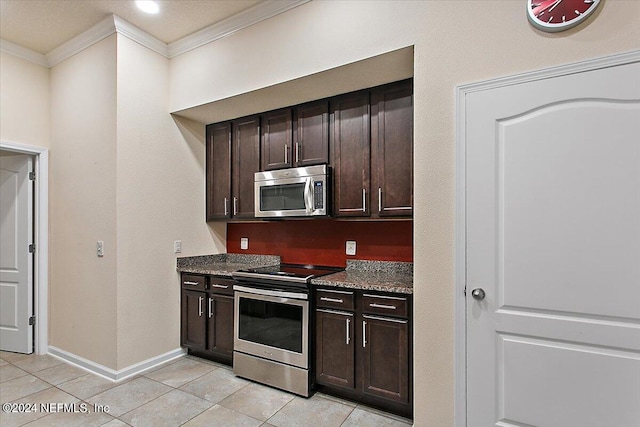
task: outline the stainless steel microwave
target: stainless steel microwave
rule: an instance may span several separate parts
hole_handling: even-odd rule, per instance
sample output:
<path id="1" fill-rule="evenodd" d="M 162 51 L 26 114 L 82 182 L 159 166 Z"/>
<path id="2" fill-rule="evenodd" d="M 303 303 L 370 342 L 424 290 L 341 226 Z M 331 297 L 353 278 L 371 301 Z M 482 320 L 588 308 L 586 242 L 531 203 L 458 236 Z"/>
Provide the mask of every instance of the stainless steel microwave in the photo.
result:
<path id="1" fill-rule="evenodd" d="M 330 185 L 330 168 L 326 165 L 313 166 L 276 170 L 255 173 L 255 216 L 265 218 L 326 216 L 330 214 L 328 203 L 330 199 L 329 195 Z"/>

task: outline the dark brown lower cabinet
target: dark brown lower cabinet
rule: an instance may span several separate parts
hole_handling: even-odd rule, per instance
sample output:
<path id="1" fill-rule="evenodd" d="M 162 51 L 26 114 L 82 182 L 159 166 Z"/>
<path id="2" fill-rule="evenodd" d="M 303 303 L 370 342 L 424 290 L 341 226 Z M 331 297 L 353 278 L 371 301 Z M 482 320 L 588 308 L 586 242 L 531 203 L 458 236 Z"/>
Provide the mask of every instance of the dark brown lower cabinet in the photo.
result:
<path id="1" fill-rule="evenodd" d="M 355 371 L 354 356 L 355 352 L 354 337 L 354 317 L 353 313 L 342 312 L 323 309 L 316 309 L 316 343 L 317 347 L 316 358 L 317 379 L 320 383 L 353 389 L 355 385 Z"/>
<path id="2" fill-rule="evenodd" d="M 208 331 L 207 338 L 207 351 L 219 354 L 221 356 L 231 359 L 233 355 L 233 324 L 234 300 L 232 296 L 209 294 L 208 299 L 208 321 L 207 327 Z"/>
<path id="3" fill-rule="evenodd" d="M 323 287 L 316 295 L 315 324 L 315 377 L 317 388 L 321 391 L 361 402 L 411 418 L 413 414 L 411 358 L 411 295 L 380 294 L 363 291 L 348 291 Z"/>
<path id="4" fill-rule="evenodd" d="M 205 349 L 206 343 L 206 320 L 203 314 L 203 308 L 207 293 L 198 291 L 182 290 L 182 313 L 181 345 L 189 348 L 200 349 Z"/>
<path id="5" fill-rule="evenodd" d="M 188 275 L 183 273 L 182 277 L 181 308 L 181 345 L 187 348 L 189 353 L 227 364 L 232 364 L 233 348 L 233 313 L 234 309 L 233 294 L 233 280 L 212 276 Z"/>
<path id="6" fill-rule="evenodd" d="M 363 393 L 402 403 L 409 403 L 409 392 L 408 381 L 409 369 L 408 362 L 409 358 L 408 351 L 409 347 L 408 338 L 408 320 L 368 316 L 364 315 L 362 320 L 364 334 L 362 354 Z"/>

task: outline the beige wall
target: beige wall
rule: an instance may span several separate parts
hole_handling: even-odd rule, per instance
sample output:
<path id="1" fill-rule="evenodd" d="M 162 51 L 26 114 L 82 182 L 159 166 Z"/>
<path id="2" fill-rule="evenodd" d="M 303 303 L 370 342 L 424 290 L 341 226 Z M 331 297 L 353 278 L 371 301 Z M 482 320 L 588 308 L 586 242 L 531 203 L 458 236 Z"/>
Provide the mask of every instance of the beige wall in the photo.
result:
<path id="1" fill-rule="evenodd" d="M 204 221 L 204 125 L 185 122 L 176 123 L 168 113 L 168 84 L 169 60 L 125 37 L 118 36 L 117 69 L 117 212 L 117 369 L 122 369 L 139 362 L 178 348 L 180 335 L 180 299 L 179 278 L 175 268 L 174 240 L 183 240 L 183 255 L 198 255 L 225 251 L 225 224 L 214 224 L 211 230 Z"/>
<path id="2" fill-rule="evenodd" d="M 522 1 L 434 1 L 408 2 L 365 1 L 311 2 L 168 61 L 120 36 L 112 36 L 62 62 L 49 70 L 3 53 L 0 59 L 0 136 L 2 140 L 50 147 L 50 266 L 50 344 L 116 370 L 177 348 L 179 298 L 172 243 L 182 239 L 184 256 L 224 251 L 225 225 L 204 225 L 204 153 L 202 125 L 169 116 L 170 112 L 285 82 L 403 47 L 414 45 L 415 117 L 415 214 L 415 375 L 416 425 L 449 426 L 453 419 L 454 90 L 456 85 L 640 48 L 640 1 L 606 0 L 587 26 L 553 35 L 537 32 L 527 24 Z M 105 258 L 95 257 L 95 241 L 105 240 Z"/>
<path id="3" fill-rule="evenodd" d="M 117 253 L 116 226 L 116 36 L 113 35 L 75 55 L 51 69 L 51 114 L 50 187 L 50 278 L 49 285 L 50 307 L 50 345 L 112 368 L 116 366 L 116 257 Z M 99 239 L 104 241 L 105 257 L 96 257 L 96 243 Z"/>
<path id="4" fill-rule="evenodd" d="M 48 148 L 50 144 L 50 92 L 49 71 L 46 67 L 27 61 L 1 51 L 0 56 L 0 140 L 4 142 L 10 142 Z"/>
<path id="5" fill-rule="evenodd" d="M 415 423 L 419 426 L 453 426 L 454 402 L 454 154 L 455 150 L 454 95 L 456 85 L 478 81 L 640 48 L 640 1 L 605 1 L 587 25 L 554 35 L 538 32 L 528 24 L 523 1 L 432 1 L 417 2 L 313 1 L 288 12 L 171 60 L 170 107 L 174 111 L 214 101 L 332 68 L 406 46 L 414 45 L 415 128 L 415 211 L 414 235 L 415 289 Z"/>
<path id="6" fill-rule="evenodd" d="M 173 247 L 173 240 L 182 240 L 184 256 L 224 252 L 226 229 L 223 224 L 207 225 L 204 221 L 204 126 L 182 119 L 175 121 L 168 112 L 168 60 L 121 35 L 113 35 L 52 68 L 51 220 L 50 345 L 117 371 L 179 348 L 180 296 Z M 104 240 L 105 257 L 97 258 L 95 247 L 97 240 Z"/>

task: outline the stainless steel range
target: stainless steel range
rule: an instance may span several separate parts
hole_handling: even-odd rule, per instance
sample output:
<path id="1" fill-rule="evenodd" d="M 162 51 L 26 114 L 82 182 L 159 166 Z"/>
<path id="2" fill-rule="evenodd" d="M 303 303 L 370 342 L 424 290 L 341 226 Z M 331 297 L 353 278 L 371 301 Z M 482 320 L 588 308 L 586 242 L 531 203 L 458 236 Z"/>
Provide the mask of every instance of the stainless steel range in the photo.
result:
<path id="1" fill-rule="evenodd" d="M 288 264 L 281 264 L 272 266 L 241 270 L 231 274 L 238 284 L 234 285 L 234 354 L 233 371 L 237 375 L 292 392 L 306 397 L 310 395 L 310 361 L 309 346 L 310 342 L 309 283 L 312 278 L 329 274 L 342 270 L 338 268 Z"/>

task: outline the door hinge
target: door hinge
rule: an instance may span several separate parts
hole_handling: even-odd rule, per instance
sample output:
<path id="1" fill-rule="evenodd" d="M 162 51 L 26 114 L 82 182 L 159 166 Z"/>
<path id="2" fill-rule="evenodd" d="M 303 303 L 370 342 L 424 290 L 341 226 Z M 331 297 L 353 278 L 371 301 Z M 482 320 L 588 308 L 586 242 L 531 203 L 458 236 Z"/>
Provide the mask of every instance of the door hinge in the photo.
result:
<path id="1" fill-rule="evenodd" d="M 28 248 L 30 254 L 31 253 L 35 253 L 36 251 L 36 245 L 34 244 L 30 244 Z"/>
<path id="2" fill-rule="evenodd" d="M 467 291 L 466 285 L 463 291 L 463 292 L 466 297 Z"/>
<path id="3" fill-rule="evenodd" d="M 29 316 L 29 325 L 32 326 L 36 324 L 36 318 L 35 316 L 31 316 L 30 318 Z"/>
<path id="4" fill-rule="evenodd" d="M 35 172 L 29 172 L 29 180 L 35 181 L 36 180 L 36 176 Z"/>

